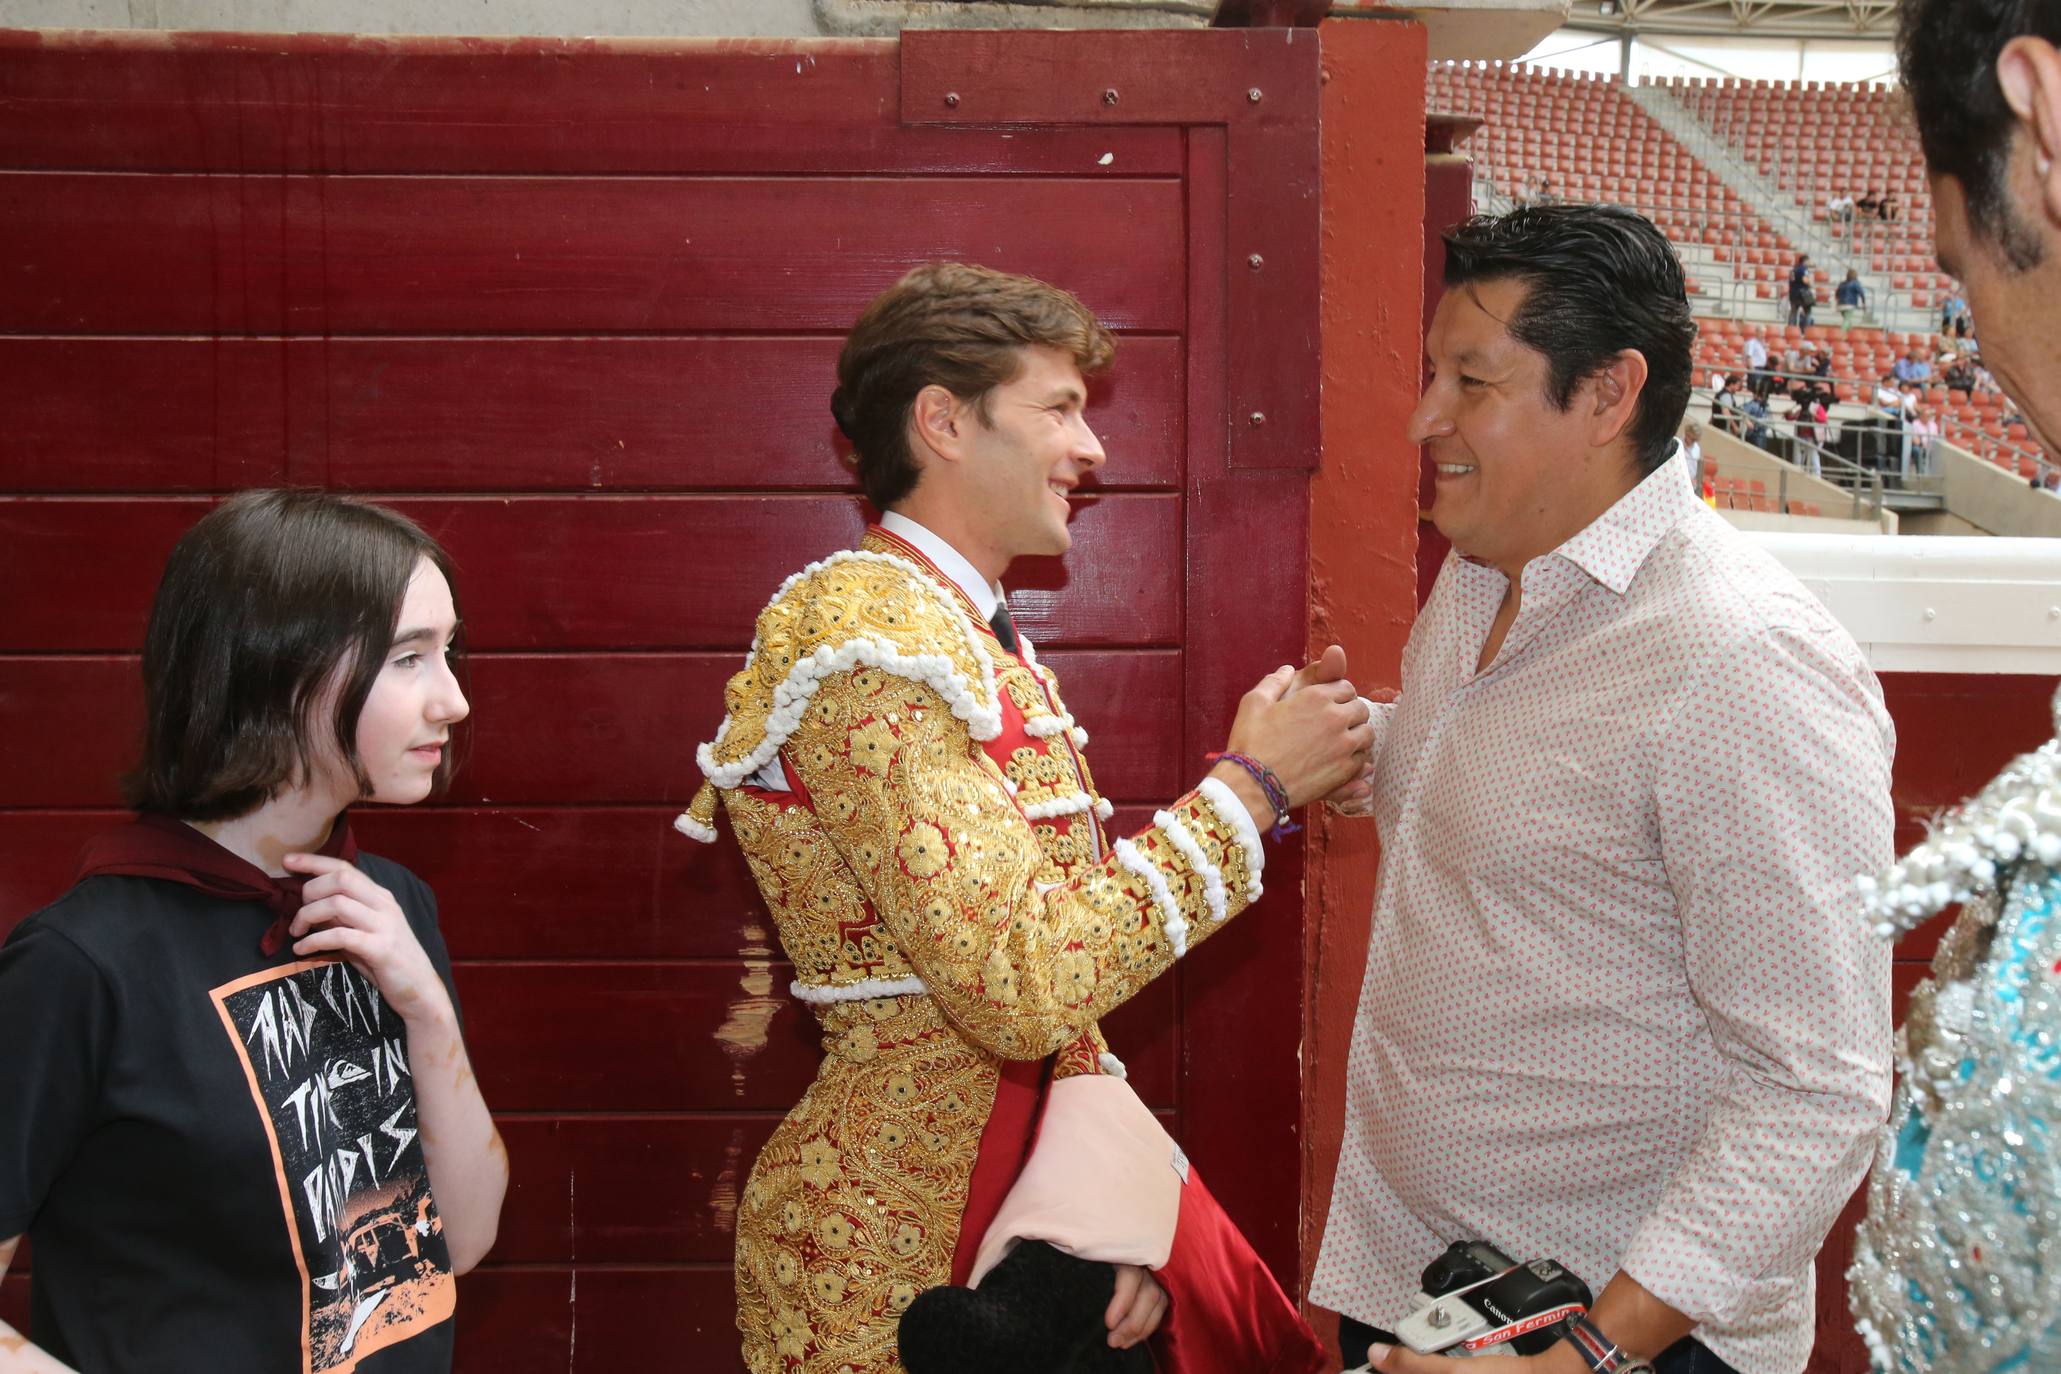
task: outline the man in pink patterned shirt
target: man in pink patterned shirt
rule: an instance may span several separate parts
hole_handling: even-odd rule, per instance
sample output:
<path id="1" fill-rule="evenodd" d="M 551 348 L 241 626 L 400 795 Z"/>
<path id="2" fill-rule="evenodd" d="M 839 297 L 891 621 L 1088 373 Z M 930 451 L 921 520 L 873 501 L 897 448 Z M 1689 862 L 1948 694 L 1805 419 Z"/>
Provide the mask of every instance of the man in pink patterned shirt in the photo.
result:
<path id="1" fill-rule="evenodd" d="M 1889 951 L 1862 924 L 1855 879 L 1892 861 L 1891 724 L 1858 646 L 1793 578 L 1692 495 L 1673 439 L 1689 395 L 1694 329 L 1676 256 L 1652 224 L 1626 210 L 1569 204 L 1472 220 L 1447 235 L 1446 288 L 1426 343 L 1433 374 L 1411 423 L 1438 466 L 1434 521 L 1455 547 L 1407 645 L 1401 699 L 1378 710 L 1373 776 L 1383 861 L 1350 1064 L 1345 1139 L 1311 1300 L 1341 1312 L 1349 1364 L 1364 1343 L 1383 1374 L 1430 1374 L 1456 1366 L 1382 1344 L 1409 1307 L 1421 1269 L 1453 1240 L 1483 1238 L 1516 1259 L 1556 1258 L 1597 1290 L 1587 1327 L 1536 1356 L 1470 1362 L 1473 1374 L 1799 1373 L 1814 1341 L 1813 1258 L 1865 1169 L 1890 1090 Z"/>

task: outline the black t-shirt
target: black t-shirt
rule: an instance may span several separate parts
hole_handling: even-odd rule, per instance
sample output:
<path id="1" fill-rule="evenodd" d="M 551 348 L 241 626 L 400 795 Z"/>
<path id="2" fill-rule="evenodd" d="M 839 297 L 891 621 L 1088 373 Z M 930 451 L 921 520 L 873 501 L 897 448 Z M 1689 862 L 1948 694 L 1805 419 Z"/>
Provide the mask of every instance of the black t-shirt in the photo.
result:
<path id="1" fill-rule="evenodd" d="M 0 949 L 0 1238 L 27 1232 L 33 1251 L 31 1339 L 87 1374 L 344 1374 L 442 1374 L 450 1368 L 455 1282 L 420 1145 L 404 1025 L 366 977 L 336 958 L 264 957 L 258 944 L 273 916 L 261 903 L 228 901 L 158 878 L 94 875 L 19 926 Z M 430 889 L 404 867 L 364 854 L 358 866 L 395 895 L 447 988 L 452 980 Z"/>

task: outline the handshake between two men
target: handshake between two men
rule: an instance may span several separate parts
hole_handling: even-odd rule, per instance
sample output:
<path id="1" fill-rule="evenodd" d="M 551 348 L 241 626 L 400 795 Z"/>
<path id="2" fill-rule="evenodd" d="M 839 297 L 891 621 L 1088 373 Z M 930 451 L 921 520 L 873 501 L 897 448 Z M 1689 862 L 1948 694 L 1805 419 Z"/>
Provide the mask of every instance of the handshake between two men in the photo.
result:
<path id="1" fill-rule="evenodd" d="M 1241 700 L 1227 746 L 1211 775 L 1228 784 L 1263 826 L 1285 820 L 1288 812 L 1317 801 L 1327 801 L 1348 812 L 1361 812 L 1372 798 L 1372 755 L 1376 740 L 1373 707 L 1347 677 L 1346 652 L 1336 643 L 1299 670 L 1285 664 L 1262 679 Z"/>

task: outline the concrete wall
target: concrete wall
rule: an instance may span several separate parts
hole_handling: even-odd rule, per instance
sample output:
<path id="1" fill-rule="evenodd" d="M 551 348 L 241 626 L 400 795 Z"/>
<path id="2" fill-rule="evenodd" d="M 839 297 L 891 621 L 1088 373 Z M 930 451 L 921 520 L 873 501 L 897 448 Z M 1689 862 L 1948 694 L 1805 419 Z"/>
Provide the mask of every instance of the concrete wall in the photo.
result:
<path id="1" fill-rule="evenodd" d="M 891 36 L 905 26 L 1058 27 L 1195 27 L 1208 23 L 1216 0 L 969 0 L 615 0 L 0 0 L 0 28 L 87 28 L 400 34 L 703 37 Z"/>
<path id="2" fill-rule="evenodd" d="M 1120 28 L 1193 27 L 1209 24 L 1220 0 L 0 0 L 0 28 L 70 28 L 475 35 L 490 36 L 721 37 L 891 36 L 905 27 Z M 1571 0 L 1333 0 L 1335 18 L 1415 19 L 1428 29 L 1431 58 L 1513 58 L 1567 20 Z"/>
<path id="3" fill-rule="evenodd" d="M 2032 490 L 2025 479 L 1943 442 L 1934 446 L 1934 468 L 1945 481 L 1944 493 L 1948 511 L 1983 532 L 2003 536 L 2061 536 L 2061 499 L 2051 494 Z"/>
<path id="4" fill-rule="evenodd" d="M 1830 482 L 1819 479 L 1742 440 L 1719 431 L 1706 422 L 1701 437 L 1706 465 L 1715 464 L 1715 475 L 1731 479 L 1762 480 L 1772 500 L 1786 489 L 1787 498 L 1817 504 L 1823 512 L 1821 519 L 1837 522 L 1831 528 L 1850 533 L 1854 528 L 1852 494 Z M 1785 521 L 1810 519 L 1755 512 L 1727 512 L 1758 516 L 1758 522 L 1740 527 L 1763 529 L 1803 528 Z M 1897 514 L 1884 510 L 1881 517 L 1881 533 L 1897 532 Z M 1876 520 L 1864 517 L 1861 523 L 1876 525 Z"/>
<path id="5" fill-rule="evenodd" d="M 1736 510 L 1720 510 L 1719 514 L 1737 529 L 1750 532 L 1829 534 L 1865 536 L 1882 536 L 1897 533 L 1899 521 L 1895 512 L 1887 513 L 1887 523 L 1871 519 L 1852 520 L 1830 516 L 1793 516 L 1774 513 Z"/>

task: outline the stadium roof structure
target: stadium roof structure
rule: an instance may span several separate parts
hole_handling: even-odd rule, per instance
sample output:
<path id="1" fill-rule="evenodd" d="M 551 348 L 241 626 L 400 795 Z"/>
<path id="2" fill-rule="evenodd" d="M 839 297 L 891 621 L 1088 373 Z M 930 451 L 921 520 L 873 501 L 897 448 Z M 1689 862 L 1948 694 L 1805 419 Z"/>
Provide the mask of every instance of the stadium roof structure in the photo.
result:
<path id="1" fill-rule="evenodd" d="M 1574 0 L 1567 23 L 1583 29 L 1613 31 L 1623 30 L 1652 35 L 1722 35 L 1735 37 L 1893 39 L 1897 0 Z"/>

